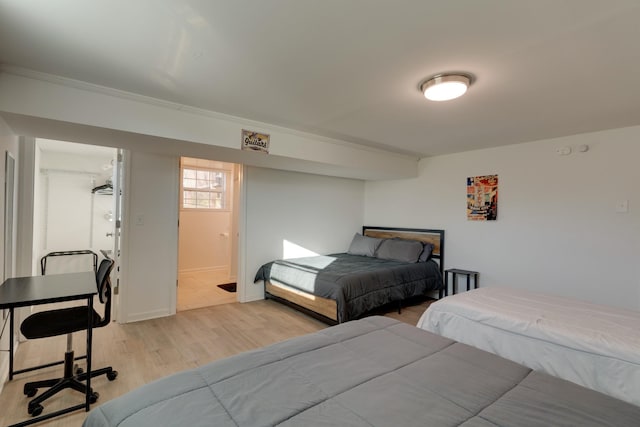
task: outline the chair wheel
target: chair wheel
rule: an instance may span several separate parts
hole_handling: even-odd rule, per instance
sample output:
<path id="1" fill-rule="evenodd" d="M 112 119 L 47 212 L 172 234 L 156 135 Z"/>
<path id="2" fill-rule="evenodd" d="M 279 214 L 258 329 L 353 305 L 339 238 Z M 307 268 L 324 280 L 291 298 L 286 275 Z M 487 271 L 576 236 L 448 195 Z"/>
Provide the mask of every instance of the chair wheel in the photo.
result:
<path id="1" fill-rule="evenodd" d="M 117 378 L 118 372 L 114 370 L 107 373 L 106 375 L 109 381 L 113 381 L 114 380 Z"/>
<path id="2" fill-rule="evenodd" d="M 28 409 L 28 413 L 34 417 L 38 416 L 42 413 L 43 409 L 44 409 L 42 405 L 38 404 L 34 406 L 29 405 Z"/>
<path id="3" fill-rule="evenodd" d="M 83 368 L 79 367 L 76 367 L 75 372 L 76 375 L 80 375 L 84 373 L 84 372 Z"/>
<path id="4" fill-rule="evenodd" d="M 29 387 L 25 386 L 24 389 L 24 394 L 28 397 L 32 397 L 36 395 L 37 391 L 37 389 L 33 387 Z"/>
<path id="5" fill-rule="evenodd" d="M 90 400 L 89 400 L 91 404 L 95 403 L 98 399 L 99 397 L 99 393 L 97 392 L 92 392 L 90 396 Z"/>

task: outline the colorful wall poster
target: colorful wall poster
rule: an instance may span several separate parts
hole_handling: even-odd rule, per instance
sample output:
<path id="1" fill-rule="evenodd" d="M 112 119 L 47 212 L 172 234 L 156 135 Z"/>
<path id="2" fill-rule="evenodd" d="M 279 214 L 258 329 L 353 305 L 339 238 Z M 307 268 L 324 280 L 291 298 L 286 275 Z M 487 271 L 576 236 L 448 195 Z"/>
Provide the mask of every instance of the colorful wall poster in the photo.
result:
<path id="1" fill-rule="evenodd" d="M 486 176 L 467 177 L 467 219 L 474 221 L 482 221 L 497 220 L 498 190 L 498 175 L 484 175 Z"/>

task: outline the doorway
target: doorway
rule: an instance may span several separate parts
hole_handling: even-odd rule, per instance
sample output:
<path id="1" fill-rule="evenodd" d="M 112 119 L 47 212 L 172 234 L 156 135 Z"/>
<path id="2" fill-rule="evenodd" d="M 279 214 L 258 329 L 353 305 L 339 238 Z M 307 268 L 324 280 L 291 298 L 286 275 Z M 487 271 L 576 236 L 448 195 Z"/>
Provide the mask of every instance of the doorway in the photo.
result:
<path id="1" fill-rule="evenodd" d="M 236 285 L 237 277 L 237 259 L 238 193 L 240 165 L 211 160 L 182 157 L 180 161 L 180 188 L 178 261 L 177 311 L 181 311 L 215 305 L 231 303 L 238 301 Z"/>
<path id="2" fill-rule="evenodd" d="M 118 150 L 114 148 L 36 138 L 36 152 L 34 196 L 34 234 L 35 274 L 41 274 L 38 267 L 40 258 L 50 252 L 61 251 L 90 250 L 102 257 L 112 257 L 113 251 L 116 219 L 113 180 L 116 167 Z"/>

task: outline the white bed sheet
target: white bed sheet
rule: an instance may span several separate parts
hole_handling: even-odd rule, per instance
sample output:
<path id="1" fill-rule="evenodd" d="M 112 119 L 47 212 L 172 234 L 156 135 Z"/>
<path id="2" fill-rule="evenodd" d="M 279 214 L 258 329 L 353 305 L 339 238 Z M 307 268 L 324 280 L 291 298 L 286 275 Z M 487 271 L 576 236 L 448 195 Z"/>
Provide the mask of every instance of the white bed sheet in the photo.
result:
<path id="1" fill-rule="evenodd" d="M 450 296 L 431 304 L 419 320 L 417 326 L 426 330 L 493 353 L 526 366 L 579 384 L 640 406 L 640 312 L 599 305 L 562 297 L 500 287 L 487 287 Z"/>

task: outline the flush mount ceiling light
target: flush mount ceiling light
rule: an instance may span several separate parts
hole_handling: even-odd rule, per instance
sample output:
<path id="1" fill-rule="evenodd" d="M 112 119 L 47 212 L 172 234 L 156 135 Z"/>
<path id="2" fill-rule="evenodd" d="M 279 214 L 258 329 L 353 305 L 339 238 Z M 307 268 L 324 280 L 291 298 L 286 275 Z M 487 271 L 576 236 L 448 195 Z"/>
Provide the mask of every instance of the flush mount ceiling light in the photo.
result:
<path id="1" fill-rule="evenodd" d="M 463 73 L 448 73 L 446 74 L 439 74 L 429 78 L 420 84 L 420 89 L 426 98 L 433 101 L 444 101 L 454 99 L 460 97 L 466 92 L 468 87 L 471 83 L 471 76 Z"/>

